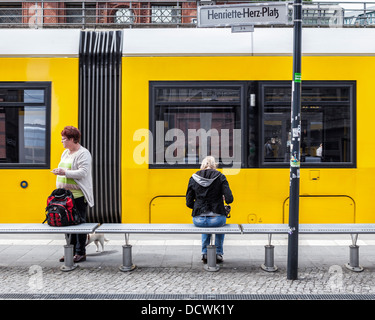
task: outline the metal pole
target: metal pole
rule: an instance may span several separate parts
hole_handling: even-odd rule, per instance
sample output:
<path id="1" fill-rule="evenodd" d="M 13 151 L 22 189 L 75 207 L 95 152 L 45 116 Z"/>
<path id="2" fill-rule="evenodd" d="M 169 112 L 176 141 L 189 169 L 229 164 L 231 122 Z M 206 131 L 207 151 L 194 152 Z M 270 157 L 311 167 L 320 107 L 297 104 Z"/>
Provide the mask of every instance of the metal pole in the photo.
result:
<path id="1" fill-rule="evenodd" d="M 289 207 L 289 225 L 288 250 L 287 273 L 287 279 L 292 280 L 296 280 L 298 277 L 298 244 L 299 222 L 299 195 L 300 173 L 300 150 L 301 128 L 301 67 L 302 14 L 302 0 L 294 0 L 294 22 L 293 35 L 294 39 L 293 52 L 293 72 L 292 91 L 291 114 L 291 132 L 290 169 L 290 184 Z"/>

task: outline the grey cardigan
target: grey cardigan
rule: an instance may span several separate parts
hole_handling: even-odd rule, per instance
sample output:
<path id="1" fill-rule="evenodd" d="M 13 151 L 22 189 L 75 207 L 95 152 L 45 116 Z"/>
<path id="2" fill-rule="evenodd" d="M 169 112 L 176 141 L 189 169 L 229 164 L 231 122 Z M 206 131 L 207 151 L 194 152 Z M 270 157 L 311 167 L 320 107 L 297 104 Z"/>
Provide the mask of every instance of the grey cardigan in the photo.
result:
<path id="1" fill-rule="evenodd" d="M 80 147 L 73 161 L 71 170 L 66 170 L 66 177 L 74 179 L 77 184 L 82 191 L 86 200 L 90 207 L 94 206 L 93 188 L 92 179 L 92 170 L 91 166 L 92 162 L 92 158 L 90 152 L 84 147 L 80 146 Z M 62 158 L 70 150 L 66 149 L 62 154 Z"/>

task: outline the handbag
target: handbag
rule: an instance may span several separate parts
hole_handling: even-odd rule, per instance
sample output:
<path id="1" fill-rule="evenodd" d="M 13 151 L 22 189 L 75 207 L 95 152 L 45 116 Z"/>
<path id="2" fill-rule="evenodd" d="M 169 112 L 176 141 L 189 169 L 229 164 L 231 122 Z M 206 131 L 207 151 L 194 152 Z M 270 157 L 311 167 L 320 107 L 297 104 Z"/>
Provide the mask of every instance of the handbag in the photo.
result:
<path id="1" fill-rule="evenodd" d="M 226 217 L 229 218 L 231 217 L 230 213 L 231 209 L 231 207 L 232 206 L 228 205 L 223 206 L 225 207 Z"/>

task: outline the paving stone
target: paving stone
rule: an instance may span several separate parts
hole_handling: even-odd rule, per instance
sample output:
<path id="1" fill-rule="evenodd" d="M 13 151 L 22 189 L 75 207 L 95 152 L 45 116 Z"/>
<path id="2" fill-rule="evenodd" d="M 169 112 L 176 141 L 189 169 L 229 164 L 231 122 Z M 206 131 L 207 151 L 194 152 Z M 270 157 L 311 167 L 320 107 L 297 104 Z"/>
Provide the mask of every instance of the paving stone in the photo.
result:
<path id="1" fill-rule="evenodd" d="M 236 246 L 234 241 L 226 249 L 225 260 L 218 272 L 206 272 L 200 259 L 200 247 L 199 242 L 195 244 L 193 238 L 173 245 L 173 235 L 165 235 L 170 244 L 152 244 L 152 236 L 147 237 L 142 236 L 142 244 L 133 251 L 133 261 L 138 267 L 132 272 L 121 272 L 118 268 L 122 263 L 122 245 L 107 245 L 104 253 L 96 253 L 93 245 L 87 248 L 87 261 L 80 264 L 78 268 L 70 272 L 64 272 L 59 269 L 62 264 L 57 261 L 63 252 L 62 246 L 53 241 L 43 244 L 35 244 L 36 238 L 19 242 L 15 241 L 0 245 L 0 298 L 5 298 L 10 294 L 22 294 L 35 295 L 66 295 L 71 298 L 75 295 L 87 296 L 91 298 L 95 295 L 113 295 L 129 297 L 129 294 L 152 297 L 169 294 L 176 297 L 204 295 L 206 299 L 210 295 L 233 295 L 238 297 L 245 295 L 278 295 L 279 299 L 283 295 L 317 295 L 328 294 L 375 295 L 375 269 L 372 245 L 361 246 L 360 261 L 366 269 L 362 272 L 356 273 L 343 267 L 349 257 L 349 247 L 339 245 L 315 248 L 305 243 L 300 260 L 297 280 L 287 280 L 286 254 L 287 250 L 283 244 L 275 248 L 275 262 L 279 268 L 275 273 L 267 273 L 259 268 L 264 258 L 264 247 L 257 244 L 245 248 L 241 245 Z M 14 240 L 20 239 L 26 236 L 14 235 Z M 144 245 L 149 241 L 150 246 Z"/>

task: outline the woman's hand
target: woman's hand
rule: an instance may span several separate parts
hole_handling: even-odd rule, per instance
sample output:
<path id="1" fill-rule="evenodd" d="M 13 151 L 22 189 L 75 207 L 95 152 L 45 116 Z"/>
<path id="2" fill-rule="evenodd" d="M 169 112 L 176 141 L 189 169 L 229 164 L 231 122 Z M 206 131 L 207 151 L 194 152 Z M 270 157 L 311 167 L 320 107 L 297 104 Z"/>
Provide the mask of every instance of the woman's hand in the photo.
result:
<path id="1" fill-rule="evenodd" d="M 51 172 L 56 175 L 66 175 L 65 170 L 66 169 L 60 168 L 55 168 L 57 169 L 53 169 Z"/>

